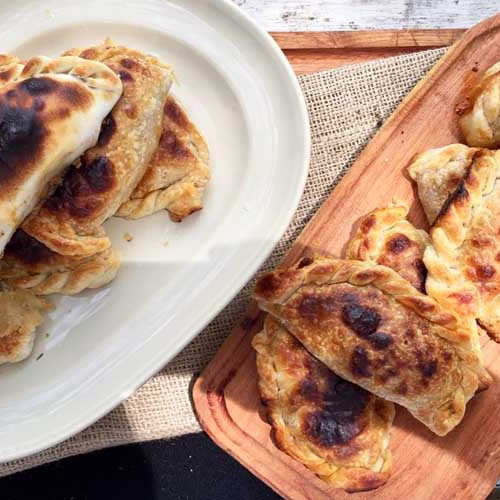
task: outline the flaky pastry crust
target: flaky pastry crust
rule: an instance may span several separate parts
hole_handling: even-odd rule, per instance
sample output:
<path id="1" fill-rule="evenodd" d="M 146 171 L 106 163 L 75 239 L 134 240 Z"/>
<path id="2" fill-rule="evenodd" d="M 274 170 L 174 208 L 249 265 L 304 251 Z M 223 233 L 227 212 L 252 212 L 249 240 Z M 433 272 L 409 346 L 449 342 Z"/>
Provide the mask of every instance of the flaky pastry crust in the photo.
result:
<path id="1" fill-rule="evenodd" d="M 389 433 L 395 413 L 394 405 L 337 376 L 324 365 L 309 354 L 305 348 L 272 317 L 268 315 L 265 321 L 263 330 L 255 336 L 252 343 L 257 353 L 256 357 L 260 394 L 267 411 L 268 420 L 272 427 L 273 440 L 280 449 L 302 463 L 330 485 L 350 491 L 363 491 L 376 488 L 385 483 L 391 474 L 391 454 L 389 448 Z"/>
<path id="2" fill-rule="evenodd" d="M 480 378 L 487 378 L 482 362 L 480 351 L 473 350 L 473 339 L 477 332 L 470 330 L 476 325 L 468 321 L 463 323 L 453 314 L 445 310 L 432 298 L 422 294 L 390 268 L 360 261 L 317 258 L 313 263 L 296 269 L 280 270 L 265 274 L 257 282 L 254 295 L 261 309 L 271 314 L 293 334 L 311 354 L 340 376 L 383 398 L 405 406 L 413 415 L 438 435 L 445 435 L 463 419 L 466 404 L 477 390 Z"/>
<path id="3" fill-rule="evenodd" d="M 500 246 L 500 165 L 498 153 L 482 150 L 476 154 L 472 163 L 453 194 L 449 198 L 430 230 L 431 243 L 424 255 L 424 261 L 429 272 L 426 283 L 427 292 L 443 305 L 454 310 L 461 316 L 477 318 L 479 323 L 496 342 L 500 341 L 500 256 L 498 250 Z"/>
<path id="4" fill-rule="evenodd" d="M 394 270 L 420 291 L 425 293 L 426 270 L 422 260 L 425 249 L 429 242 L 429 237 L 427 233 L 414 227 L 406 218 L 409 210 L 407 206 L 400 204 L 386 208 L 376 209 L 363 218 L 358 229 L 349 244 L 346 256 L 350 259 L 362 260 L 389 267 Z"/>

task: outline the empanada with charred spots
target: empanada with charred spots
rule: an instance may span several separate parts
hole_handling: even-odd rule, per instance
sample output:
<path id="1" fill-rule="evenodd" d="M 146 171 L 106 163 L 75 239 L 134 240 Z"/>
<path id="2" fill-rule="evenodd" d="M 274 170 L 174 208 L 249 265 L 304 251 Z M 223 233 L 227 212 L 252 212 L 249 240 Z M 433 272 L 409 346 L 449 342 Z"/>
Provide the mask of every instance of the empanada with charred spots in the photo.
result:
<path id="1" fill-rule="evenodd" d="M 362 491 L 376 488 L 385 483 L 390 475 L 392 462 L 389 447 L 389 433 L 395 413 L 394 405 L 339 377 L 311 355 L 276 319 L 269 315 L 265 319 L 263 330 L 254 337 L 252 344 L 257 353 L 256 360 L 259 379 L 259 389 L 262 400 L 266 407 L 268 420 L 272 427 L 273 440 L 280 449 L 305 465 L 331 486 L 351 491 Z"/>
<path id="2" fill-rule="evenodd" d="M 120 265 L 120 259 L 115 249 L 111 247 L 99 253 L 87 257 L 65 256 L 56 253 L 18 228 L 5 248 L 4 256 L 0 261 L 0 279 L 2 279 L 12 287 L 29 290 L 38 295 L 45 295 L 55 293 L 67 295 L 74 295 L 86 289 L 100 288 L 115 278 Z"/>
<path id="3" fill-rule="evenodd" d="M 45 57 L 35 57 L 23 64 L 13 56 L 0 56 L 0 256 L 15 230 L 42 199 L 48 195 L 67 167 L 86 150 L 96 143 L 103 120 L 110 111 L 122 93 L 122 82 L 113 71 L 99 62 L 86 60 L 76 57 L 60 57 L 52 59 Z"/>
<path id="4" fill-rule="evenodd" d="M 177 100 L 170 94 L 164 107 L 162 133 L 159 144 L 144 176 L 127 201 L 123 203 L 117 212 L 117 216 L 133 219 L 141 218 L 161 210 L 167 209 L 173 220 L 180 221 L 192 213 L 200 210 L 203 206 L 203 194 L 210 177 L 210 172 L 208 164 L 209 156 L 208 148 L 204 139 L 196 127 L 190 120 L 185 111 Z"/>
<path id="5" fill-rule="evenodd" d="M 429 236 L 425 231 L 418 229 L 407 220 L 408 207 L 401 204 L 386 208 L 376 209 L 363 218 L 358 229 L 348 245 L 347 258 L 371 262 L 392 268 L 421 292 L 425 293 L 426 270 L 423 261 L 424 251 L 429 242 Z"/>
<path id="6" fill-rule="evenodd" d="M 46 300 L 38 297 L 30 291 L 22 290 L 0 288 L 0 364 L 7 363 L 12 363 L 21 361 L 30 355 L 33 347 L 36 329 L 44 320 L 46 314 L 52 309 L 52 305 Z"/>
<path id="7" fill-rule="evenodd" d="M 357 384 L 380 397 L 397 403 L 405 407 L 431 430 L 439 435 L 446 435 L 462 420 L 467 402 L 472 398 L 479 386 L 479 382 L 488 378 L 482 362 L 481 351 L 475 348 L 476 330 L 470 331 L 478 325 L 469 321 L 462 323 L 458 317 L 442 308 L 435 300 L 419 292 L 392 269 L 367 262 L 316 257 L 310 265 L 263 274 L 257 282 L 254 294 L 260 308 L 272 315 L 316 358 L 341 377 Z"/>
<path id="8" fill-rule="evenodd" d="M 432 224 L 439 213 L 448 196 L 454 191 L 478 151 L 478 148 L 470 148 L 461 144 L 453 144 L 447 146 L 428 150 L 415 156 L 408 168 L 409 175 L 417 184 L 419 198 L 429 223 Z"/>
<path id="9" fill-rule="evenodd" d="M 500 342 L 500 163 L 500 153 L 482 149 L 474 158 L 466 173 L 454 192 L 449 197 L 430 230 L 430 244 L 424 253 L 424 262 L 428 270 L 426 285 L 427 293 L 444 306 L 453 310 L 463 317 L 470 316 L 477 319 L 479 323 L 495 341 Z"/>
<path id="10" fill-rule="evenodd" d="M 500 147 L 500 62 L 490 67 L 484 74 L 476 85 L 473 86 L 465 97 L 467 100 L 467 105 L 464 109 L 460 109 L 460 117 L 458 123 L 466 144 L 470 146 L 496 149 Z"/>
<path id="11" fill-rule="evenodd" d="M 155 58 L 127 48 L 115 45 L 108 41 L 102 45 L 87 49 L 75 49 L 69 52 L 89 60 L 102 62 L 121 77 L 123 84 L 123 94 L 103 124 L 97 145 L 85 152 L 76 165 L 71 167 L 56 190 L 35 213 L 26 220 L 22 227 L 26 232 L 57 253 L 67 255 L 89 256 L 106 250 L 110 245 L 110 241 L 102 232 L 101 224 L 114 214 L 123 202 L 127 200 L 144 174 L 157 147 L 161 132 L 163 109 L 172 81 L 172 69 Z"/>

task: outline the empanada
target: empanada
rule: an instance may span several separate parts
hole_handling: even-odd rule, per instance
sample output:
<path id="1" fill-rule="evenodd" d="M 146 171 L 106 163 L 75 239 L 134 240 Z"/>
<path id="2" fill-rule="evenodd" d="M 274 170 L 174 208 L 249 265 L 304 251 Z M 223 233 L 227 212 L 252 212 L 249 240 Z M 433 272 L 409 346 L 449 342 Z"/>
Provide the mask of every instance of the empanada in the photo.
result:
<path id="1" fill-rule="evenodd" d="M 36 296 L 31 292 L 23 290 L 7 290 L 0 290 L 0 364 L 9 362 L 12 363 L 20 361 L 28 357 L 31 353 L 33 346 L 36 328 L 44 321 L 45 314 L 52 309 L 52 305 L 47 301 Z"/>
<path id="2" fill-rule="evenodd" d="M 83 58 L 101 61 L 118 74 L 123 82 L 123 95 L 103 124 L 97 145 L 82 156 L 79 162 L 68 171 L 59 187 L 38 212 L 29 217 L 23 225 L 25 231 L 54 251 L 63 255 L 89 256 L 107 249 L 111 241 L 102 233 L 101 224 L 113 215 L 122 203 L 129 198 L 133 190 L 145 172 L 158 143 L 161 131 L 162 112 L 172 80 L 171 69 L 156 59 L 133 50 L 109 44 L 104 45 L 84 50 L 76 49 L 70 53 L 77 53 Z"/>
<path id="3" fill-rule="evenodd" d="M 3 258 L 0 262 L 0 278 L 7 282 L 10 286 L 23 289 L 28 289 L 38 295 L 57 293 L 68 295 L 74 295 L 88 288 L 98 288 L 110 282 L 116 275 L 120 265 L 120 261 L 116 250 L 112 247 L 88 257 L 76 257 L 59 255 L 20 229 L 14 233 L 12 238 L 6 246 Z"/>
<path id="4" fill-rule="evenodd" d="M 434 299 L 422 294 L 390 268 L 360 261 L 317 258 L 312 264 L 288 270 L 280 270 L 265 274 L 258 280 L 254 295 L 261 309 L 273 315 L 299 340 L 309 352 L 341 377 L 359 385 L 380 397 L 405 406 L 413 415 L 438 435 L 445 435 L 461 421 L 467 403 L 477 390 L 480 378 L 488 377 L 482 364 L 481 353 L 473 348 L 473 337 L 478 332 L 471 332 L 474 322 L 461 323 L 456 316 L 442 309 Z"/>
<path id="5" fill-rule="evenodd" d="M 74 57 L 61 57 L 53 59 L 42 57 L 31 58 L 24 66 L 14 56 L 0 56 L 0 178 L 0 255 L 15 230 L 39 202 L 50 193 L 52 186 L 67 166 L 87 149 L 96 143 L 102 122 L 121 95 L 122 85 L 117 75 L 103 64 Z"/>
<path id="6" fill-rule="evenodd" d="M 391 454 L 389 448 L 389 433 L 395 413 L 394 405 L 377 397 L 358 386 L 342 379 L 309 354 L 305 348 L 272 317 L 268 315 L 265 321 L 263 330 L 254 337 L 253 346 L 257 352 L 256 358 L 261 398 L 266 407 L 274 441 L 279 448 L 304 464 L 330 485 L 352 491 L 360 491 L 373 489 L 385 483 L 391 474 Z"/>
<path id="7" fill-rule="evenodd" d="M 484 74 L 481 79 L 470 91 L 466 98 L 469 104 L 463 109 L 459 109 L 460 116 L 458 123 L 466 143 L 470 146 L 481 147 L 493 149 L 500 147 L 500 61 L 488 69 Z"/>
<path id="8" fill-rule="evenodd" d="M 471 165 L 455 191 L 449 198 L 430 230 L 431 244 L 424 253 L 424 261 L 428 271 L 426 285 L 427 293 L 433 297 L 444 306 L 456 311 L 460 316 L 473 316 L 493 339 L 500 343 L 500 164 L 498 154 L 486 149 L 476 154 Z"/>
<path id="9" fill-rule="evenodd" d="M 434 222 L 448 196 L 454 191 L 473 159 L 478 150 L 461 144 L 454 144 L 444 147 L 432 149 L 416 155 L 408 169 L 409 175 L 417 184 L 419 198 L 430 225 Z"/>
<path id="10" fill-rule="evenodd" d="M 403 205 L 398 205 L 374 210 L 363 219 L 357 231 L 350 242 L 347 252 L 347 258 L 371 262 L 392 268 L 421 292 L 425 293 L 426 270 L 422 260 L 425 248 L 429 242 L 429 237 L 427 233 L 414 227 L 406 218 L 408 214 L 408 207 Z"/>
<path id="11" fill-rule="evenodd" d="M 173 96 L 169 96 L 164 108 L 162 133 L 158 147 L 145 174 L 129 199 L 119 209 L 115 215 L 131 219 L 135 219 L 143 217 L 164 209 L 168 210 L 172 219 L 176 221 L 180 221 L 192 213 L 201 209 L 203 205 L 203 192 L 210 178 L 210 171 L 208 165 L 208 148 L 201 134 L 190 120 L 178 102 Z"/>

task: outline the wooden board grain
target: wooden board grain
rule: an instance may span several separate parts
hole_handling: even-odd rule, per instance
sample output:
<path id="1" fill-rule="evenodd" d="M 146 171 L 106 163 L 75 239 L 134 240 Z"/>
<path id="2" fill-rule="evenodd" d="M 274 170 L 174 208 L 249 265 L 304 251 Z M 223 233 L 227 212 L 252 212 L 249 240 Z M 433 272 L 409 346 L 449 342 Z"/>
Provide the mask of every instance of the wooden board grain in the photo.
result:
<path id="1" fill-rule="evenodd" d="M 405 54 L 427 49 L 450 46 L 464 33 L 464 29 L 449 29 L 445 30 L 386 30 L 323 32 L 271 33 L 273 37 L 282 49 L 296 72 L 300 74 L 330 69 L 344 65 L 364 62 L 379 58 Z"/>
<path id="2" fill-rule="evenodd" d="M 495 380 L 490 389 L 474 398 L 461 425 L 444 438 L 435 436 L 400 407 L 390 436 L 393 456 L 393 474 L 388 483 L 374 492 L 349 494 L 328 487 L 300 464 L 278 450 L 272 443 L 257 392 L 255 358 L 251 345 L 251 337 L 259 329 L 262 317 L 253 305 L 242 324 L 236 328 L 209 365 L 194 384 L 193 399 L 202 426 L 214 441 L 285 498 L 305 500 L 318 500 L 350 498 L 399 499 L 407 497 L 427 500 L 485 498 L 492 489 L 500 473 L 500 420 L 496 414 L 500 394 L 500 345 L 484 340 L 485 361 Z M 325 203 L 303 231 L 285 258 L 283 265 L 290 265 L 306 253 L 319 252 L 342 256 L 344 247 L 360 218 L 372 209 L 389 204 L 394 197 L 411 203 L 410 219 L 417 225 L 424 226 L 424 217 L 405 170 L 413 155 L 422 150 L 455 142 L 460 139 L 456 124 L 455 108 L 462 90 L 500 57 L 500 15 L 481 23 L 466 33 L 403 102 L 375 136 Z"/>

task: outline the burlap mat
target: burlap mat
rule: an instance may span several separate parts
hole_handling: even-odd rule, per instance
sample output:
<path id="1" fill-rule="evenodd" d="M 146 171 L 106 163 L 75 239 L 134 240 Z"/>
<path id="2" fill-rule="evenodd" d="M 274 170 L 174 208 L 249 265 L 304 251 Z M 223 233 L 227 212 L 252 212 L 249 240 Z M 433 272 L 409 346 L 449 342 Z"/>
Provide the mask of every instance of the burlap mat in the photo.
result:
<path id="1" fill-rule="evenodd" d="M 444 48 L 357 65 L 305 76 L 299 78 L 308 105 L 312 137 L 312 155 L 309 175 L 305 191 L 298 209 L 288 229 L 262 270 L 274 268 L 308 221 L 323 202 L 369 140 L 402 99 L 444 53 Z M 0 465 L 1 476 L 65 457 L 120 444 L 171 437 L 201 430 L 193 411 L 190 399 L 190 385 L 194 377 L 208 362 L 244 312 L 250 296 L 251 281 L 191 344 L 156 376 L 116 409 L 89 428 L 59 445 L 30 457 Z"/>

